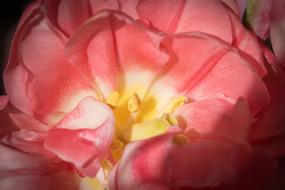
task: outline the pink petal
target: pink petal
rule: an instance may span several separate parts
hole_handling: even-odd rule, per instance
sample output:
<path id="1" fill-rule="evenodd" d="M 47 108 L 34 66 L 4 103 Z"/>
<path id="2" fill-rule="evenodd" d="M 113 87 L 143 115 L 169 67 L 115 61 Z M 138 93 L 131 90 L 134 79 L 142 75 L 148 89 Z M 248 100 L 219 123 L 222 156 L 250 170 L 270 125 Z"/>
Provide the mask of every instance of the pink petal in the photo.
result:
<path id="1" fill-rule="evenodd" d="M 113 120 L 112 110 L 102 103 L 97 101 L 91 97 L 87 97 L 80 102 L 76 108 L 72 111 L 53 129 L 49 130 L 44 143 L 45 148 L 55 154 L 61 159 L 74 164 L 81 174 L 89 176 L 95 176 L 100 166 L 100 161 L 106 154 L 111 143 L 113 135 L 114 119 Z"/>
<path id="2" fill-rule="evenodd" d="M 285 96 L 285 89 L 283 89 L 275 85 L 268 85 L 269 90 L 271 98 L 271 101 L 269 105 L 258 115 L 258 119 L 253 129 L 252 130 L 252 136 L 253 140 L 260 140 L 266 138 L 277 136 L 281 134 L 285 134 L 285 130 L 283 126 L 285 115 L 285 113 L 282 111 L 285 105 L 284 94 Z"/>
<path id="3" fill-rule="evenodd" d="M 58 6 L 58 18 L 57 18 L 59 26 L 63 29 L 64 32 L 69 35 L 79 28 L 81 24 L 91 16 L 91 9 L 89 4 L 89 0 L 81 0 L 77 1 L 71 0 L 61 0 Z"/>
<path id="4" fill-rule="evenodd" d="M 139 15 L 141 19 L 149 20 L 154 26 L 163 31 L 174 32 L 183 32 L 198 31 L 213 35 L 228 42 L 232 40 L 230 23 L 226 12 L 220 1 L 214 0 L 205 0 L 201 1 L 197 0 L 180 1 L 170 0 L 160 0 L 156 1 L 146 0 L 141 0 L 138 5 L 137 10 Z"/>
<path id="5" fill-rule="evenodd" d="M 230 10 L 237 15 L 240 16 L 240 12 L 239 7 L 236 0 L 221 0 L 221 1 L 225 7 L 226 8 Z"/>
<path id="6" fill-rule="evenodd" d="M 158 43 L 151 38 L 159 39 L 159 36 L 151 35 L 153 36 L 148 35 L 148 31 L 136 25 L 134 21 L 124 15 L 113 12 L 102 12 L 91 19 L 69 40 L 66 50 L 70 62 L 83 68 L 82 73 L 91 72 L 96 79 L 97 83 L 104 95 L 117 88 L 120 83 L 121 86 L 125 79 L 123 74 L 129 71 L 134 70 L 157 73 L 160 69 L 167 61 L 167 56 L 158 49 Z"/>
<path id="7" fill-rule="evenodd" d="M 166 80 L 162 82 L 167 82 L 168 85 L 173 86 L 179 91 L 185 91 L 185 89 L 190 89 L 194 83 L 197 83 L 201 76 L 207 73 L 222 57 L 225 54 L 229 51 L 227 46 L 226 46 L 218 40 L 212 38 L 205 35 L 201 35 L 196 33 L 190 33 L 192 34 L 178 36 L 174 38 L 170 41 L 165 41 L 164 45 L 169 49 L 173 51 L 173 57 L 177 55 L 176 59 L 171 60 L 169 67 L 170 67 L 164 75 L 161 80 Z"/>
<path id="8" fill-rule="evenodd" d="M 28 79 L 28 72 L 22 64 L 18 64 L 19 57 L 17 51 L 18 53 L 18 44 L 21 39 L 21 33 L 24 33 L 27 24 L 36 18 L 32 18 L 31 15 L 35 14 L 39 14 L 40 3 L 37 1 L 28 6 L 23 14 L 21 19 L 19 22 L 16 33 L 12 42 L 9 57 L 8 64 L 5 69 L 4 76 L 4 82 L 6 91 L 12 104 L 17 105 L 18 108 L 26 113 L 32 113 L 32 108 L 30 104 L 31 100 L 27 97 L 26 90 L 26 84 L 31 79 Z M 16 93 L 12 92 L 16 89 Z"/>
<path id="9" fill-rule="evenodd" d="M 32 117 L 23 113 L 10 113 L 9 115 L 10 117 L 13 121 L 16 126 L 23 129 L 39 131 L 40 132 L 45 132 L 47 131 L 49 127 L 43 123 Z"/>
<path id="10" fill-rule="evenodd" d="M 238 17 L 232 13 L 228 11 L 228 15 L 229 14 L 232 27 L 233 36 L 233 40 L 232 45 L 238 49 L 245 59 L 251 60 L 252 64 L 256 67 L 261 76 L 265 76 L 267 73 L 266 66 L 265 68 L 263 57 L 262 46 L 259 42 L 256 36 L 252 33 L 246 30 L 243 25 L 240 21 Z"/>
<path id="11" fill-rule="evenodd" d="M 8 103 L 8 97 L 6 96 L 2 96 L 1 94 L 0 99 L 0 110 L 3 110 L 6 106 Z"/>
<path id="12" fill-rule="evenodd" d="M 70 65 L 65 58 L 64 51 L 64 45 L 65 39 L 63 35 L 50 24 L 49 20 L 40 16 L 39 7 L 37 7 L 30 13 L 31 17 L 23 17 L 23 24 L 20 24 L 15 36 L 8 67 L 6 68 L 5 77 L 5 87 L 6 85 L 8 95 L 15 106 L 26 113 L 32 115 L 36 113 L 41 115 L 50 114 L 53 112 L 67 112 L 75 106 L 78 100 L 70 101 L 65 99 L 70 99 L 80 93 L 85 92 L 90 88 L 83 80 L 79 73 Z M 90 94 L 95 92 L 89 92 Z"/>
<path id="13" fill-rule="evenodd" d="M 44 189 L 42 190 L 60 189 L 77 190 L 77 183 L 76 176 L 61 163 L 38 156 L 39 155 L 28 154 L 19 150 L 15 148 L 1 143 L 0 146 L 1 155 L 0 158 L 0 190 L 14 190 L 16 189 L 27 190 Z"/>
<path id="14" fill-rule="evenodd" d="M 179 121 L 179 126 L 184 126 L 183 128 L 190 131 L 194 129 L 197 132 L 202 135 L 210 135 L 210 136 L 227 138 L 233 140 L 237 142 L 244 142 L 247 138 L 248 132 L 250 127 L 251 119 L 250 113 L 244 100 L 237 100 L 235 104 L 232 104 L 222 99 L 208 99 L 199 101 L 187 104 L 178 109 L 174 114 L 175 114 Z"/>
<path id="15" fill-rule="evenodd" d="M 187 144 L 180 145 L 173 143 L 174 134 L 168 134 L 143 141 L 139 141 L 128 145 L 120 161 L 110 175 L 110 187 L 112 190 L 129 189 L 154 189 L 159 186 L 159 189 L 164 189 L 189 187 L 213 187 L 222 183 L 226 183 L 236 178 L 247 164 L 249 157 L 249 148 L 245 145 L 240 145 L 218 139 L 200 139 L 191 141 Z"/>
<path id="16" fill-rule="evenodd" d="M 98 101 L 91 97 L 85 97 L 77 106 L 77 107 L 66 115 L 63 120 L 62 120 L 54 127 L 59 128 L 63 128 L 72 130 L 83 129 L 94 129 L 102 125 L 106 125 L 107 120 L 109 122 L 108 125 L 112 126 L 112 120 L 113 118 L 112 111 L 107 105 L 103 103 Z M 95 116 L 93 115 L 96 114 Z"/>
<path id="17" fill-rule="evenodd" d="M 277 64 L 273 62 L 270 66 L 270 72 L 266 79 L 266 83 L 269 93 L 271 97 L 271 101 L 269 105 L 257 116 L 258 120 L 255 122 L 250 134 L 250 139 L 254 145 L 262 149 L 273 157 L 277 157 L 280 156 L 285 155 L 284 143 L 285 143 L 284 139 L 285 132 L 284 125 L 285 119 L 285 115 L 283 111 L 285 104 L 284 95 L 285 97 L 285 80 L 284 76 L 285 76 L 284 72 L 281 67 Z"/>
<path id="18" fill-rule="evenodd" d="M 8 103 L 8 97 L 6 96 L 0 96 L 0 139 L 6 135 L 16 130 L 17 130 L 17 128 L 9 116 L 9 113 L 17 111 L 16 110 L 16 109 Z"/>
<path id="19" fill-rule="evenodd" d="M 138 4 L 138 2 L 141 0 L 119 0 L 120 4 L 120 10 L 128 15 L 129 15 L 134 19 L 138 19 L 139 17 L 137 13 L 137 9 L 136 8 Z"/>
<path id="20" fill-rule="evenodd" d="M 248 0 L 221 0 L 224 5 L 227 9 L 229 9 L 238 16 L 239 16 L 241 20 L 242 20 L 244 13 L 245 12 Z"/>
<path id="21" fill-rule="evenodd" d="M 118 0 L 106 0 L 108 1 L 104 0 L 89 0 L 90 2 L 93 14 L 95 14 L 100 11 L 108 9 L 109 10 L 119 10 L 120 5 L 119 4 Z"/>
<path id="22" fill-rule="evenodd" d="M 13 131 L 5 136 L 5 137 L 1 139 L 2 142 L 18 148 L 20 150 L 27 153 L 41 155 L 45 157 L 54 158 L 56 158 L 56 156 L 50 152 L 46 150 L 43 146 L 43 142 L 44 138 L 47 134 L 42 132 L 26 129 L 18 129 L 17 131 Z"/>
<path id="23" fill-rule="evenodd" d="M 249 59 L 220 41 L 214 38 L 201 34 L 192 33 L 190 34 L 177 36 L 168 42 L 166 39 L 163 45 L 171 51 L 175 52 L 176 59 L 170 60 L 168 69 L 156 84 L 154 84 L 152 91 L 159 88 L 159 84 L 164 84 L 165 86 L 169 86 L 177 90 L 177 92 L 187 94 L 190 99 L 199 100 L 216 97 L 221 94 L 227 97 L 237 99 L 242 96 L 249 104 L 253 114 L 255 114 L 268 104 L 269 98 L 266 87 L 259 75 L 258 70 L 255 64 L 256 62 L 251 59 Z M 172 96 L 167 91 L 163 96 Z"/>
<path id="24" fill-rule="evenodd" d="M 272 157 L 276 157 L 280 156 L 285 155 L 284 142 L 285 144 L 284 137 L 285 132 L 284 129 L 284 112 L 281 111 L 285 105 L 284 98 L 285 74 L 280 62 L 278 62 L 273 52 L 266 47 L 264 47 L 264 55 L 268 63 L 267 67 L 269 72 L 265 79 L 266 84 L 271 98 L 270 104 L 265 107 L 260 114 L 257 115 L 257 121 L 253 125 L 252 130 L 251 128 L 249 139 L 254 146 L 255 147 L 260 150 Z"/>
<path id="25" fill-rule="evenodd" d="M 268 104 L 270 99 L 265 85 L 260 77 L 254 72 L 250 69 L 250 65 L 237 54 L 233 52 L 229 52 L 219 60 L 219 61 L 198 84 L 189 92 L 189 96 L 195 100 L 199 100 L 207 98 L 214 97 L 218 94 L 222 94 L 226 96 L 226 97 L 235 98 L 243 97 L 248 103 L 251 111 L 254 115 L 260 111 L 264 106 Z"/>

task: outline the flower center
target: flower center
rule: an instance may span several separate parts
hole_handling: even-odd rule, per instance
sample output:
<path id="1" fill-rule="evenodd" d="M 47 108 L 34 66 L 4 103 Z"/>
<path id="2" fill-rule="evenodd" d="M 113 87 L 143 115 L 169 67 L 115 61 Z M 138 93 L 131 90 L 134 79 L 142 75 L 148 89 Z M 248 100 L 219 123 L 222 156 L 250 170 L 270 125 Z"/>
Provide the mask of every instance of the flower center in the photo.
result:
<path id="1" fill-rule="evenodd" d="M 105 101 L 113 110 L 115 118 L 115 136 L 112 143 L 111 150 L 112 156 L 115 162 L 119 160 L 126 144 L 133 141 L 146 139 L 162 134 L 166 133 L 169 128 L 170 127 L 178 124 L 177 120 L 172 114 L 176 109 L 184 104 L 188 101 L 186 97 L 180 96 L 170 98 L 160 110 L 156 106 L 159 99 L 153 96 L 149 96 L 150 98 L 145 99 L 144 97 L 140 97 L 137 92 L 131 91 L 127 91 L 121 94 L 117 91 L 113 91 L 110 95 Z"/>
<path id="2" fill-rule="evenodd" d="M 145 85 L 139 85 L 126 85 L 128 87 L 121 91 L 114 91 L 107 97 L 100 99 L 112 108 L 115 119 L 115 134 L 110 149 L 110 153 L 101 163 L 101 178 L 103 175 L 105 182 L 108 178 L 108 173 L 120 159 L 127 144 L 133 141 L 142 140 L 157 136 L 166 133 L 171 126 L 178 125 L 178 122 L 173 113 L 176 109 L 188 102 L 187 98 L 183 96 L 173 96 L 167 99 L 162 92 L 157 94 L 163 94 L 163 101 L 154 93 L 146 92 Z M 174 143 L 179 144 L 183 144 L 186 139 L 180 136 L 174 139 Z M 97 183 L 95 179 L 90 179 L 92 183 Z"/>

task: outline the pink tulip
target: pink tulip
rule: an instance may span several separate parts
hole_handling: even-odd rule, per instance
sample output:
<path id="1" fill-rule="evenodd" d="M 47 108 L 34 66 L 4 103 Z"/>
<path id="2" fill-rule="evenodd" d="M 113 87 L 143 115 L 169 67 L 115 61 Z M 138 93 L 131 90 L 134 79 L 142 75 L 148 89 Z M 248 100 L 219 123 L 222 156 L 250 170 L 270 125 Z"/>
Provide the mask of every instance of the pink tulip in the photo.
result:
<path id="1" fill-rule="evenodd" d="M 99 189 L 108 188 L 112 190 L 152 189 L 157 190 L 225 188 L 230 189 L 259 189 L 271 182 L 270 178 L 276 170 L 278 157 L 285 155 L 284 146 L 284 113 L 279 113 L 285 104 L 283 99 L 285 82 L 283 72 L 279 67 L 272 52 L 264 47 L 253 33 L 245 29 L 240 20 L 244 10 L 244 1 L 226 0 L 155 0 L 78 0 L 37 0 L 27 8 L 20 21 L 12 43 L 9 60 L 4 75 L 7 97 L 0 97 L 0 118 L 2 127 L 0 146 L 0 189 L 14 190 L 17 183 L 25 190 L 33 190 L 43 187 L 49 189 Z"/>

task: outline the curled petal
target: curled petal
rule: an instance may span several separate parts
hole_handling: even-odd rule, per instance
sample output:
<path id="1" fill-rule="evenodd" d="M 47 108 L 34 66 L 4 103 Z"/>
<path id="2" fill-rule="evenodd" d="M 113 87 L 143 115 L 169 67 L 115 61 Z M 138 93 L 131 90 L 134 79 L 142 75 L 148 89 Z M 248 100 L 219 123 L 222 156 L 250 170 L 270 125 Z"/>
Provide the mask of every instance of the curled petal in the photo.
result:
<path id="1" fill-rule="evenodd" d="M 11 119 L 12 119 L 16 126 L 20 128 L 20 129 L 35 130 L 33 131 L 45 132 L 47 131 L 49 127 L 43 123 L 30 116 L 23 113 L 10 113 L 9 115 Z"/>
<path id="2" fill-rule="evenodd" d="M 108 9 L 106 10 L 119 10 L 120 6 L 121 7 L 118 0 L 107 0 L 109 1 L 101 0 L 90 0 L 90 4 L 92 9 L 93 14 L 95 14 L 100 11 Z"/>
<path id="3" fill-rule="evenodd" d="M 89 0 L 81 0 L 77 1 L 69 0 L 61 0 L 58 6 L 58 10 L 57 19 L 60 26 L 66 33 L 66 34 L 70 35 L 76 30 L 80 27 L 81 24 L 91 16 L 91 9 L 89 4 Z"/>
<path id="4" fill-rule="evenodd" d="M 27 96 L 26 91 L 26 84 L 28 81 L 28 72 L 22 64 L 18 64 L 18 44 L 21 40 L 21 36 L 23 36 L 19 34 L 24 32 L 27 25 L 32 20 L 36 19 L 39 17 L 32 18 L 31 15 L 35 14 L 39 14 L 40 3 L 38 1 L 33 3 L 27 8 L 23 14 L 22 18 L 20 19 L 16 33 L 12 42 L 9 57 L 8 64 L 5 70 L 4 75 L 4 82 L 6 91 L 12 104 L 17 105 L 18 108 L 26 113 L 32 113 L 32 108 L 30 104 L 30 100 Z M 17 93 L 13 93 L 14 90 Z"/>
<path id="5" fill-rule="evenodd" d="M 142 141 L 135 142 L 127 146 L 121 160 L 110 175 L 110 186 L 112 190 L 129 189 L 156 189 L 187 188 L 214 187 L 222 183 L 226 183 L 230 182 L 236 178 L 247 164 L 249 156 L 249 148 L 245 145 L 241 145 L 217 139 L 189 139 L 189 143 L 183 144 L 177 144 L 174 140 L 177 134 L 169 134 Z"/>
<path id="6" fill-rule="evenodd" d="M 91 73 L 93 81 L 95 77 L 97 84 L 104 96 L 108 97 L 113 90 L 119 90 L 119 86 L 127 86 L 130 84 L 142 83 L 146 87 L 150 83 L 154 76 L 167 61 L 168 57 L 158 49 L 159 39 L 161 38 L 157 35 L 150 35 L 148 30 L 139 26 L 136 22 L 124 14 L 112 11 L 105 11 L 97 14 L 84 24 L 78 32 L 71 37 L 66 47 L 66 53 L 70 62 L 79 67 L 83 73 Z M 133 73 L 135 73 L 130 81 L 128 77 L 128 73 Z"/>
<path id="7" fill-rule="evenodd" d="M 251 116 L 245 101 L 241 99 L 237 100 L 234 104 L 230 103 L 223 99 L 208 99 L 204 100 L 191 103 L 185 105 L 180 108 L 174 113 L 180 122 L 179 125 L 186 129 L 190 131 L 194 129 L 197 132 L 201 135 L 208 135 L 217 137 L 221 137 L 233 140 L 237 142 L 242 142 L 246 141 L 251 121 Z"/>
<path id="8" fill-rule="evenodd" d="M 112 111 L 105 105 L 97 101 L 91 97 L 87 97 L 80 102 L 77 107 L 66 116 L 61 122 L 48 132 L 44 142 L 44 147 L 55 154 L 61 159 L 74 164 L 82 175 L 95 176 L 100 166 L 100 160 L 103 159 L 107 152 L 113 136 L 114 119 L 113 118 Z"/>
<path id="9" fill-rule="evenodd" d="M 20 186 L 22 190 L 33 190 L 37 189 L 50 190 L 54 189 L 69 190 L 76 190 L 78 185 L 76 177 L 68 167 L 61 163 L 47 158 L 44 158 L 38 155 L 25 153 L 18 149 L 11 146 L 0 143 L 0 149 L 1 153 L 0 162 L 0 190 L 14 190 L 19 188 Z"/>
<path id="10" fill-rule="evenodd" d="M 217 39 L 200 33 L 192 33 L 185 35 L 178 35 L 169 41 L 165 40 L 164 43 L 165 47 L 170 50 L 172 57 L 169 63 L 169 67 L 161 77 L 155 82 L 150 90 L 157 94 L 162 100 L 167 99 L 172 96 L 172 92 L 168 90 L 161 94 L 163 88 L 161 86 L 171 87 L 177 91 L 175 92 L 187 94 L 190 99 L 199 100 L 210 98 L 214 98 L 221 94 L 226 97 L 237 99 L 240 97 L 244 98 L 249 104 L 252 113 L 255 114 L 261 110 L 269 101 L 269 95 L 260 75 L 259 65 L 256 65 L 256 62 L 251 59 L 247 59 L 243 54 Z M 195 52 L 195 54 L 189 53 L 190 52 Z"/>
<path id="11" fill-rule="evenodd" d="M 21 111 L 30 115 L 40 115 L 44 117 L 49 113 L 50 115 L 61 112 L 69 112 L 78 102 L 78 96 L 83 96 L 84 92 L 91 94 L 95 92 L 88 91 L 89 86 L 78 73 L 67 61 L 64 54 L 64 44 L 66 40 L 65 36 L 53 26 L 48 18 L 43 16 L 41 6 L 35 3 L 23 16 L 13 41 L 10 57 L 4 75 L 5 86 L 9 97 L 13 105 L 17 106 Z M 50 120 L 59 120 L 55 118 L 42 118 L 45 122 L 50 123 L 56 122 Z"/>
<path id="12" fill-rule="evenodd" d="M 17 130 L 17 128 L 15 124 L 14 124 L 12 120 L 9 116 L 9 114 L 17 111 L 8 101 L 8 97 L 6 96 L 0 96 L 0 138 L 1 138 L 10 133 L 13 131 Z"/>

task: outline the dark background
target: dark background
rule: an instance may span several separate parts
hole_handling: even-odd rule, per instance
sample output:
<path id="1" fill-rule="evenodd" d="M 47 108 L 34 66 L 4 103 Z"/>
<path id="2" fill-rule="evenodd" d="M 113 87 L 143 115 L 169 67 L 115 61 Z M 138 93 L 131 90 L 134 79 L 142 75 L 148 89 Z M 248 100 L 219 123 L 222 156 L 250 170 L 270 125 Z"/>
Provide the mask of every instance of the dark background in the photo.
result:
<path id="1" fill-rule="evenodd" d="M 20 18 L 22 13 L 25 8 L 32 0 L 6 0 L 4 1 L 3 1 L 0 7 L 0 69 L 1 73 L 0 86 L 0 94 L 5 94 L 3 83 L 3 79 L 2 76 L 3 70 L 7 61 L 10 43 L 17 24 Z"/>

